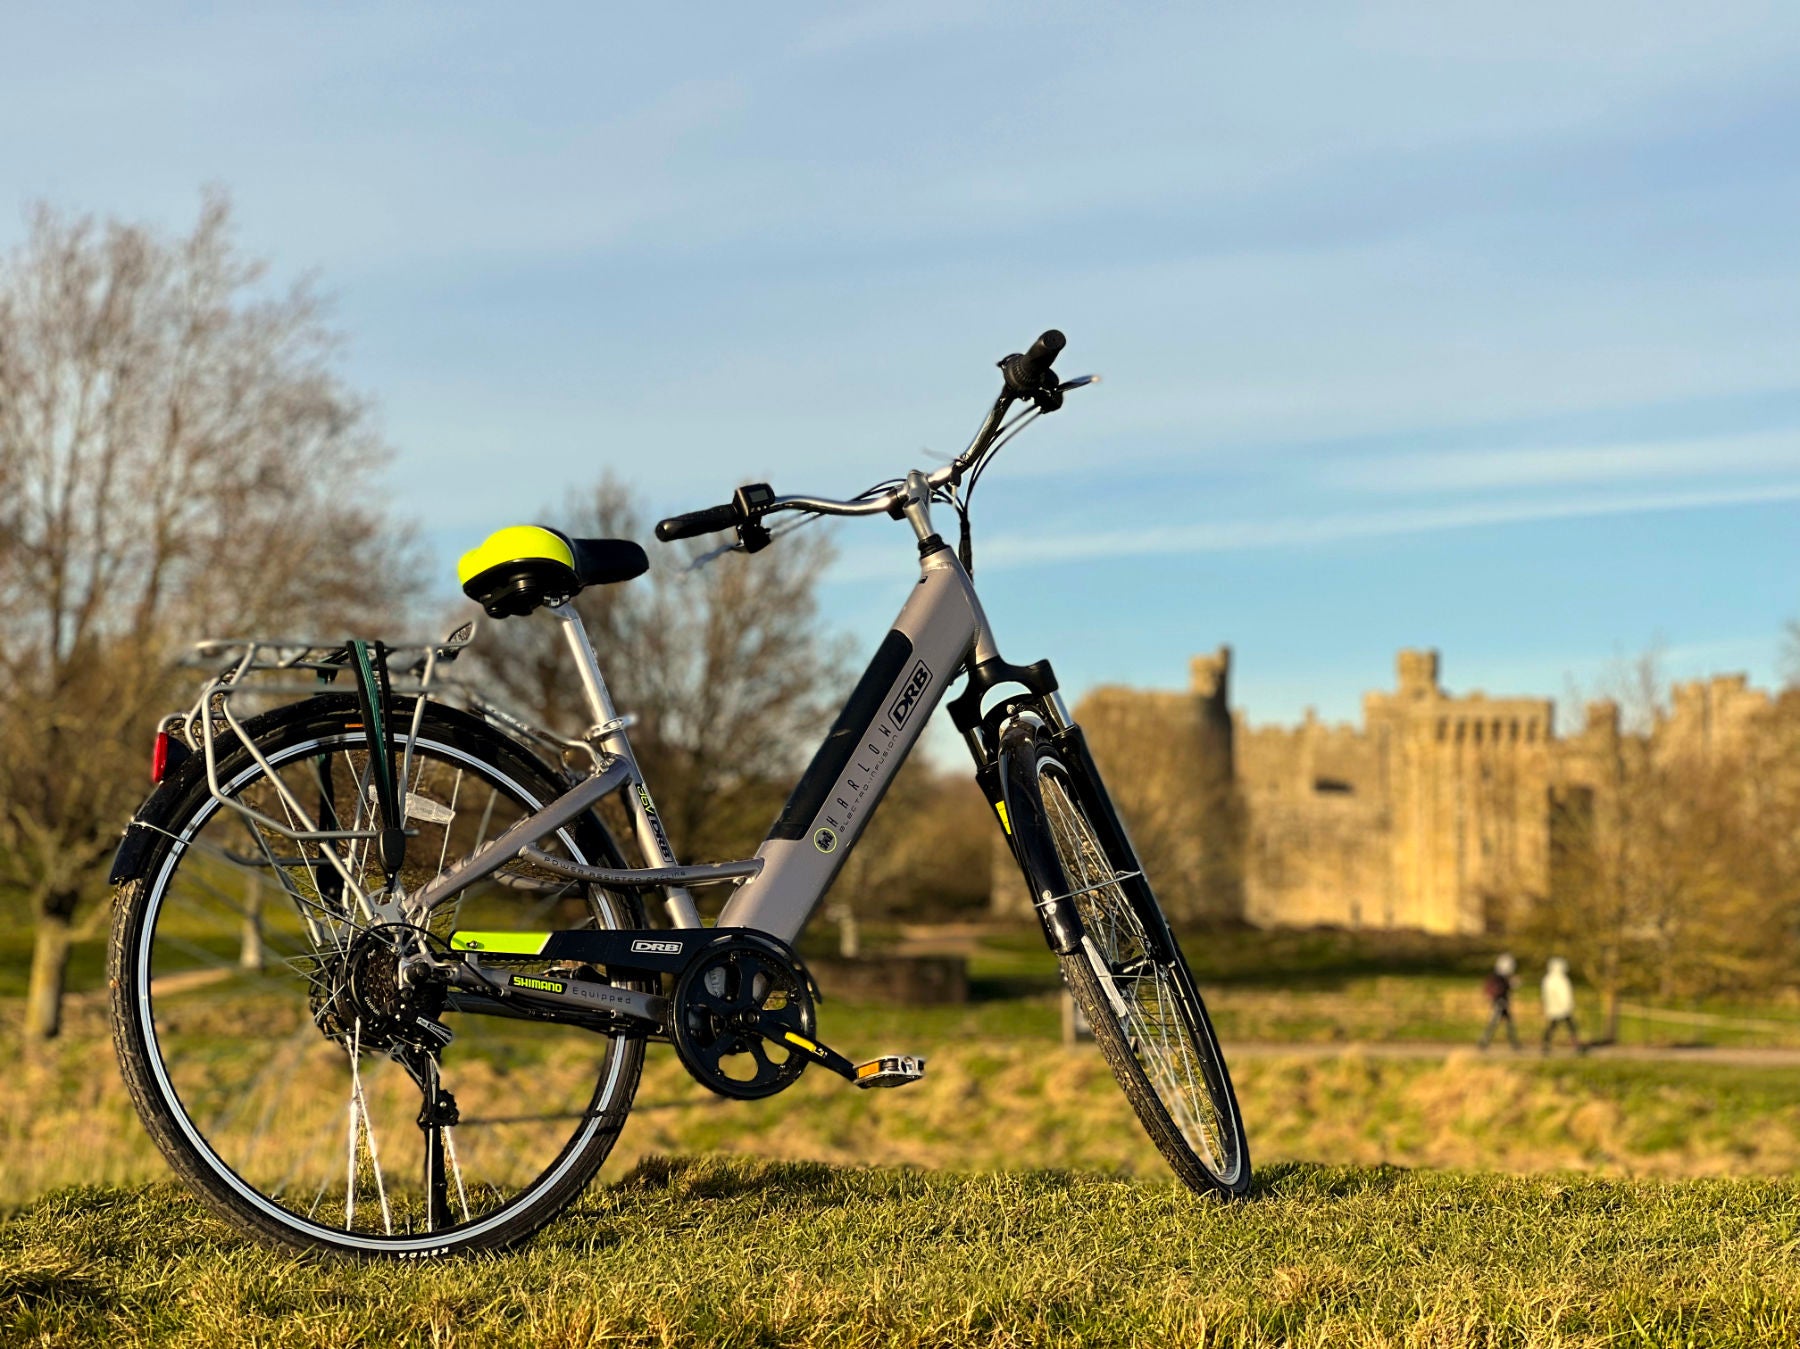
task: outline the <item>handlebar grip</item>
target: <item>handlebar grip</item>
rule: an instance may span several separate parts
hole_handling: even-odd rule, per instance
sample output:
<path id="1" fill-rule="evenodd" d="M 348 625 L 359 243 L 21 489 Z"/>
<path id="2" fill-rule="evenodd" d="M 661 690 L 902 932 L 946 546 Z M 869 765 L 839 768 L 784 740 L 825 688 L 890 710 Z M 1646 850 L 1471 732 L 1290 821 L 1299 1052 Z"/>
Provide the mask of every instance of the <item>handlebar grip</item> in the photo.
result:
<path id="1" fill-rule="evenodd" d="M 1060 330 L 1051 329 L 1043 333 L 1023 356 L 1018 367 L 1021 378 L 1038 383 L 1049 370 L 1057 356 L 1066 345 L 1066 338 Z"/>
<path id="2" fill-rule="evenodd" d="M 734 502 L 662 519 L 655 527 L 655 535 L 660 541 L 669 542 L 719 532 L 736 526 L 743 518 Z"/>
<path id="3" fill-rule="evenodd" d="M 1044 387 L 1054 360 L 1066 345 L 1066 338 L 1061 331 L 1053 329 L 1043 333 L 1026 353 L 1010 355 L 999 363 L 1007 389 L 1015 398 L 1038 394 Z"/>

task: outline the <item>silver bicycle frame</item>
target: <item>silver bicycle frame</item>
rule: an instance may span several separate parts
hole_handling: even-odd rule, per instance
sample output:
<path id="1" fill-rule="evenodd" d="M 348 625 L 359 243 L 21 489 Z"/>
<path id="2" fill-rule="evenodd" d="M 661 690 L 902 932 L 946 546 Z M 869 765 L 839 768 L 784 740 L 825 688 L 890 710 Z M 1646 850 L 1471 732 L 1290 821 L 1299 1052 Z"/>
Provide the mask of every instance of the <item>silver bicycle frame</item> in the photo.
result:
<path id="1" fill-rule="evenodd" d="M 562 625 L 595 723 L 585 739 L 599 751 L 600 771 L 407 899 L 414 921 L 530 849 L 533 842 L 617 791 L 622 794 L 646 868 L 628 873 L 634 885 L 666 884 L 669 919 L 678 929 L 703 926 L 696 904 L 682 883 L 742 880 L 718 919 L 719 925 L 760 930 L 792 944 L 822 900 L 949 685 L 965 665 L 997 656 L 993 635 L 972 583 L 954 552 L 932 532 L 923 480 L 904 512 L 921 540 L 920 579 L 753 859 L 690 867 L 680 867 L 628 742 L 627 725 L 612 703 L 591 642 L 570 605 L 549 610 Z M 626 873 L 607 873 L 607 881 L 618 884 Z"/>

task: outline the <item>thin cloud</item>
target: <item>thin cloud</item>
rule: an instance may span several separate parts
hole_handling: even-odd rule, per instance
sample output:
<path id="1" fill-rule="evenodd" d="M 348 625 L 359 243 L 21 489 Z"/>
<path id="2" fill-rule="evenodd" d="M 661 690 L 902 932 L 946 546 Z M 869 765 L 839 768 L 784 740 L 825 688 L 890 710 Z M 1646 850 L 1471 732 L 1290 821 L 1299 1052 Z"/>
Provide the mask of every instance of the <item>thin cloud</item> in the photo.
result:
<path id="1" fill-rule="evenodd" d="M 990 18 L 987 7 L 970 0 L 940 3 L 915 3 L 898 6 L 886 3 L 870 5 L 838 15 L 814 28 L 799 44 L 798 53 L 808 57 L 838 56 L 852 50 L 984 23 Z"/>
<path id="2" fill-rule="evenodd" d="M 1800 430 L 1786 429 L 1778 432 L 1592 446 L 1414 453 L 1383 456 L 1334 466 L 1327 471 L 1326 480 L 1342 487 L 1386 493 L 1492 490 L 1621 482 L 1630 480 L 1800 470 Z"/>
<path id="3" fill-rule="evenodd" d="M 1160 528 L 1025 537 L 1003 536 L 986 541 L 979 547 L 980 565 L 991 570 L 1058 561 L 1322 546 L 1352 541 L 1561 519 L 1573 519 L 1751 505 L 1800 500 L 1800 480 L 1737 488 L 1585 498 L 1435 506 L 1368 513 L 1244 520 Z"/>

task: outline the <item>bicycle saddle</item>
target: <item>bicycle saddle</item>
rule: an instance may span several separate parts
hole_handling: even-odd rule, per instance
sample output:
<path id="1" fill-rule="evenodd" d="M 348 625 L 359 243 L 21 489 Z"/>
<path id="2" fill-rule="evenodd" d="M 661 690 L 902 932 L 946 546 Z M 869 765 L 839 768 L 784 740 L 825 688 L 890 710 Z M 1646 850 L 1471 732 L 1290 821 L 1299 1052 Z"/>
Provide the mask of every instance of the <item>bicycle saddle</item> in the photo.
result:
<path id="1" fill-rule="evenodd" d="M 524 616 L 544 604 L 566 600 L 587 586 L 627 581 L 648 571 L 648 557 L 641 546 L 630 540 L 572 538 L 558 531 L 531 524 L 500 529 L 459 559 L 458 578 L 465 593 L 493 617 Z"/>

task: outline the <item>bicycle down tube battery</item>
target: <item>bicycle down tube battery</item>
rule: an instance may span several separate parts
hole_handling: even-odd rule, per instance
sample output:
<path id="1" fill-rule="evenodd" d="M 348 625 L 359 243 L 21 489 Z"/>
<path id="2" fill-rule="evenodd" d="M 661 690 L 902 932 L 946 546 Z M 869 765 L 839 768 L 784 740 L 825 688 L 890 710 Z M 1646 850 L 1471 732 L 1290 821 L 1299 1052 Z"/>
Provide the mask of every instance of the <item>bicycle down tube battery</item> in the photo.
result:
<path id="1" fill-rule="evenodd" d="M 922 559 L 922 576 L 756 855 L 764 862 L 762 872 L 739 889 L 720 914 L 719 925 L 757 928 L 793 943 L 835 878 L 899 768 L 986 624 L 971 584 L 950 549 L 941 548 Z"/>

